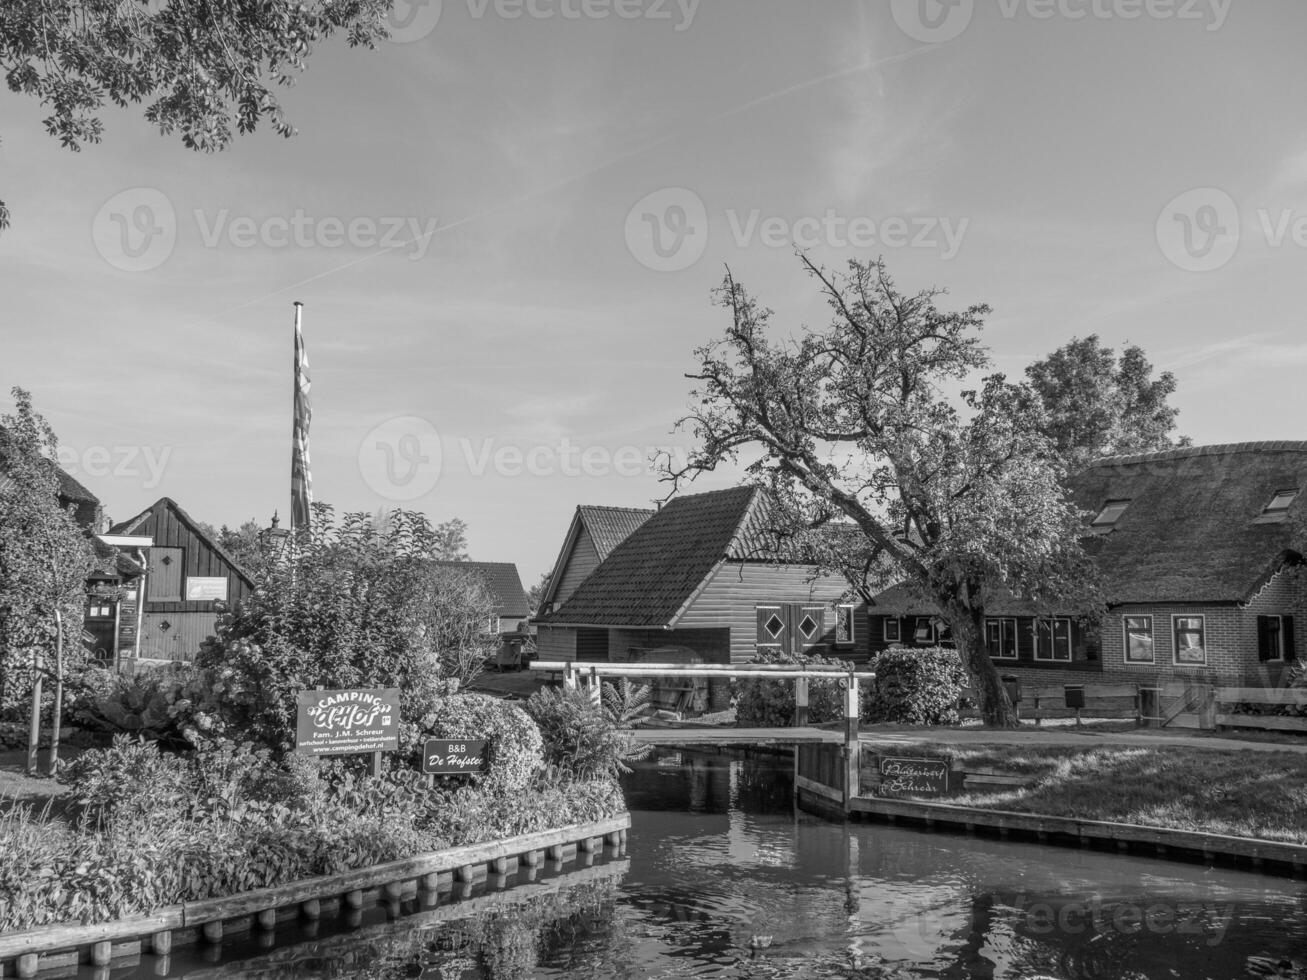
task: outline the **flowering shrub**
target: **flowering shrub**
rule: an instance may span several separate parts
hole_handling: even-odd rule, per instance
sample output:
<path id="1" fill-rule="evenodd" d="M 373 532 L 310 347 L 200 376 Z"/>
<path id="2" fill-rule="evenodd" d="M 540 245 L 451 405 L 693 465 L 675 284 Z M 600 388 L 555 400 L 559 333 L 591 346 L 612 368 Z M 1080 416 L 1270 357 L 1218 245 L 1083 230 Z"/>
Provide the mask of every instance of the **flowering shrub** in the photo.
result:
<path id="1" fill-rule="evenodd" d="M 481 694 L 457 694 L 448 697 L 436 699 L 430 711 L 417 722 L 419 740 L 428 737 L 447 739 L 489 739 L 489 772 L 469 777 L 474 783 L 501 790 L 512 791 L 526 787 L 543 766 L 543 742 L 541 732 L 535 721 L 518 705 Z M 413 747 L 420 752 L 420 744 Z"/>
<path id="2" fill-rule="evenodd" d="M 872 664 L 877 677 L 873 687 L 863 695 L 863 715 L 867 721 L 920 725 L 945 725 L 959 723 L 958 703 L 968 678 L 956 650 L 936 647 L 925 649 L 892 648 L 879 654 Z"/>
<path id="3" fill-rule="evenodd" d="M 539 726 L 544 739 L 546 763 L 558 767 L 577 778 L 615 778 L 621 772 L 629 771 L 625 762 L 645 757 L 653 747 L 638 743 L 622 730 L 621 723 L 630 721 L 627 705 L 632 699 L 648 703 L 647 688 L 636 695 L 629 695 L 630 688 L 619 689 L 606 683 L 604 690 L 606 707 L 596 706 L 585 691 L 542 688 L 527 701 L 526 710 Z M 627 691 L 629 696 L 624 699 L 619 691 Z"/>

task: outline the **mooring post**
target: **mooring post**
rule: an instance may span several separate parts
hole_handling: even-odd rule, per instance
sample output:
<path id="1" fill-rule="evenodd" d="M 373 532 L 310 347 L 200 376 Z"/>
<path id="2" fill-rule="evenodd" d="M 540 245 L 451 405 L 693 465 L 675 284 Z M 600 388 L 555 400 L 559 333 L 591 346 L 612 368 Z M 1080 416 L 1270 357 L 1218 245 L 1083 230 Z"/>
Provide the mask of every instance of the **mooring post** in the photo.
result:
<path id="1" fill-rule="evenodd" d="M 567 662 L 564 667 L 563 674 L 563 684 L 565 691 L 571 691 L 577 689 L 577 677 L 574 670 L 574 664 L 571 662 Z"/>
<path id="2" fill-rule="evenodd" d="M 804 727 L 808 725 L 809 719 L 809 682 L 807 677 L 797 677 L 795 681 L 795 714 L 794 723 L 796 727 Z"/>
<path id="3" fill-rule="evenodd" d="M 852 801 L 857 797 L 860 787 L 860 753 L 859 734 L 860 684 L 858 676 L 851 671 L 845 683 L 845 730 L 843 796 L 844 809 L 846 817 L 852 813 Z"/>
<path id="4" fill-rule="evenodd" d="M 588 694 L 591 701 L 596 707 L 600 707 L 602 698 L 601 680 L 598 675 L 596 667 L 591 665 L 588 682 Z"/>

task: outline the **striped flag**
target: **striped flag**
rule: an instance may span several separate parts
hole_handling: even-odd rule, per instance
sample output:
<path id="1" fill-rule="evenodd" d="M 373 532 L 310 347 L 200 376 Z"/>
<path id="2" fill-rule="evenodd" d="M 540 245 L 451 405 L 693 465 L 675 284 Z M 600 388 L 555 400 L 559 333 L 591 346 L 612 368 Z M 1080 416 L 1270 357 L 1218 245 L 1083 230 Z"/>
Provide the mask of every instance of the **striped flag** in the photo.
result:
<path id="1" fill-rule="evenodd" d="M 291 473 L 292 506 L 291 511 L 291 528 L 308 527 L 310 522 L 310 507 L 312 500 L 309 448 L 309 433 L 311 414 L 309 395 L 311 387 L 308 362 L 303 339 L 301 324 L 301 303 L 295 302 L 294 360 L 294 388 L 293 439 Z"/>

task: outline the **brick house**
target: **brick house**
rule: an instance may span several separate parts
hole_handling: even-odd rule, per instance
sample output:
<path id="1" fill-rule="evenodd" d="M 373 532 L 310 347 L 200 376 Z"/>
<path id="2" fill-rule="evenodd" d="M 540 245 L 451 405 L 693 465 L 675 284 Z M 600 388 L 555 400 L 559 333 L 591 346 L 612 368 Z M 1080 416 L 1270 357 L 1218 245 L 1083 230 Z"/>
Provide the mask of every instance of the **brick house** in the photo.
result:
<path id="1" fill-rule="evenodd" d="M 1087 544 L 1100 569 L 1107 610 L 1097 629 L 1084 628 L 1074 609 L 1044 615 L 1018 601 L 994 605 L 986 622 L 986 637 L 992 661 L 1003 671 L 1037 684 L 1082 683 L 1095 677 L 1149 686 L 1192 681 L 1248 686 L 1274 686 L 1296 655 L 1295 624 L 1307 611 L 1307 587 L 1298 528 L 1307 502 L 1300 495 L 1307 482 L 1307 442 L 1258 442 L 1179 449 L 1099 460 L 1069 481 L 1070 497 L 1090 515 Z M 948 643 L 947 631 L 930 605 L 913 599 L 909 589 L 899 585 L 875 597 L 870 608 L 871 649 Z"/>
<path id="2" fill-rule="evenodd" d="M 644 659 L 656 662 L 697 661 L 713 663 L 747 663 L 763 652 L 808 652 L 861 661 L 868 657 L 865 607 L 845 600 L 846 582 L 807 563 L 778 561 L 768 521 L 769 503 L 765 493 L 755 487 L 738 488 L 677 497 L 644 520 L 550 612 L 537 617 L 539 657 L 543 660 L 617 661 Z"/>
<path id="3" fill-rule="evenodd" d="M 652 509 L 578 505 L 546 588 L 541 597 L 537 616 L 551 612 L 568 599 L 575 590 L 617 547 L 656 512 Z"/>

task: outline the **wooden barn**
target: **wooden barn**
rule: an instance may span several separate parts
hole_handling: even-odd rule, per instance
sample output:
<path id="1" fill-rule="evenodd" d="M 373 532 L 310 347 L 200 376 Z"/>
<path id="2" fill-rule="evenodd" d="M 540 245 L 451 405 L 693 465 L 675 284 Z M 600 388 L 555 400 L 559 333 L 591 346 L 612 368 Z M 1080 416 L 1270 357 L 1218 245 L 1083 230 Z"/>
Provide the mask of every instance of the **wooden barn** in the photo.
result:
<path id="1" fill-rule="evenodd" d="M 255 590 L 252 578 L 172 499 L 164 497 L 140 514 L 111 528 L 111 534 L 150 536 L 154 544 L 146 550 L 143 604 L 139 612 L 139 657 L 144 660 L 192 660 L 204 639 L 213 634 L 220 604 L 234 605 L 248 597 Z M 120 658 L 130 655 L 129 650 L 121 649 Z"/>
<path id="2" fill-rule="evenodd" d="M 538 617 L 537 643 L 541 660 L 745 663 L 765 653 L 810 653 L 856 661 L 868 658 L 865 605 L 846 600 L 846 581 L 806 563 L 777 560 L 769 528 L 770 501 L 765 492 L 750 486 L 674 498 L 640 525 L 552 612 Z"/>
<path id="3" fill-rule="evenodd" d="M 538 616 L 548 614 L 565 602 L 582 582 L 611 554 L 614 549 L 639 528 L 656 512 L 652 509 L 579 505 L 576 510 L 537 611 Z"/>

